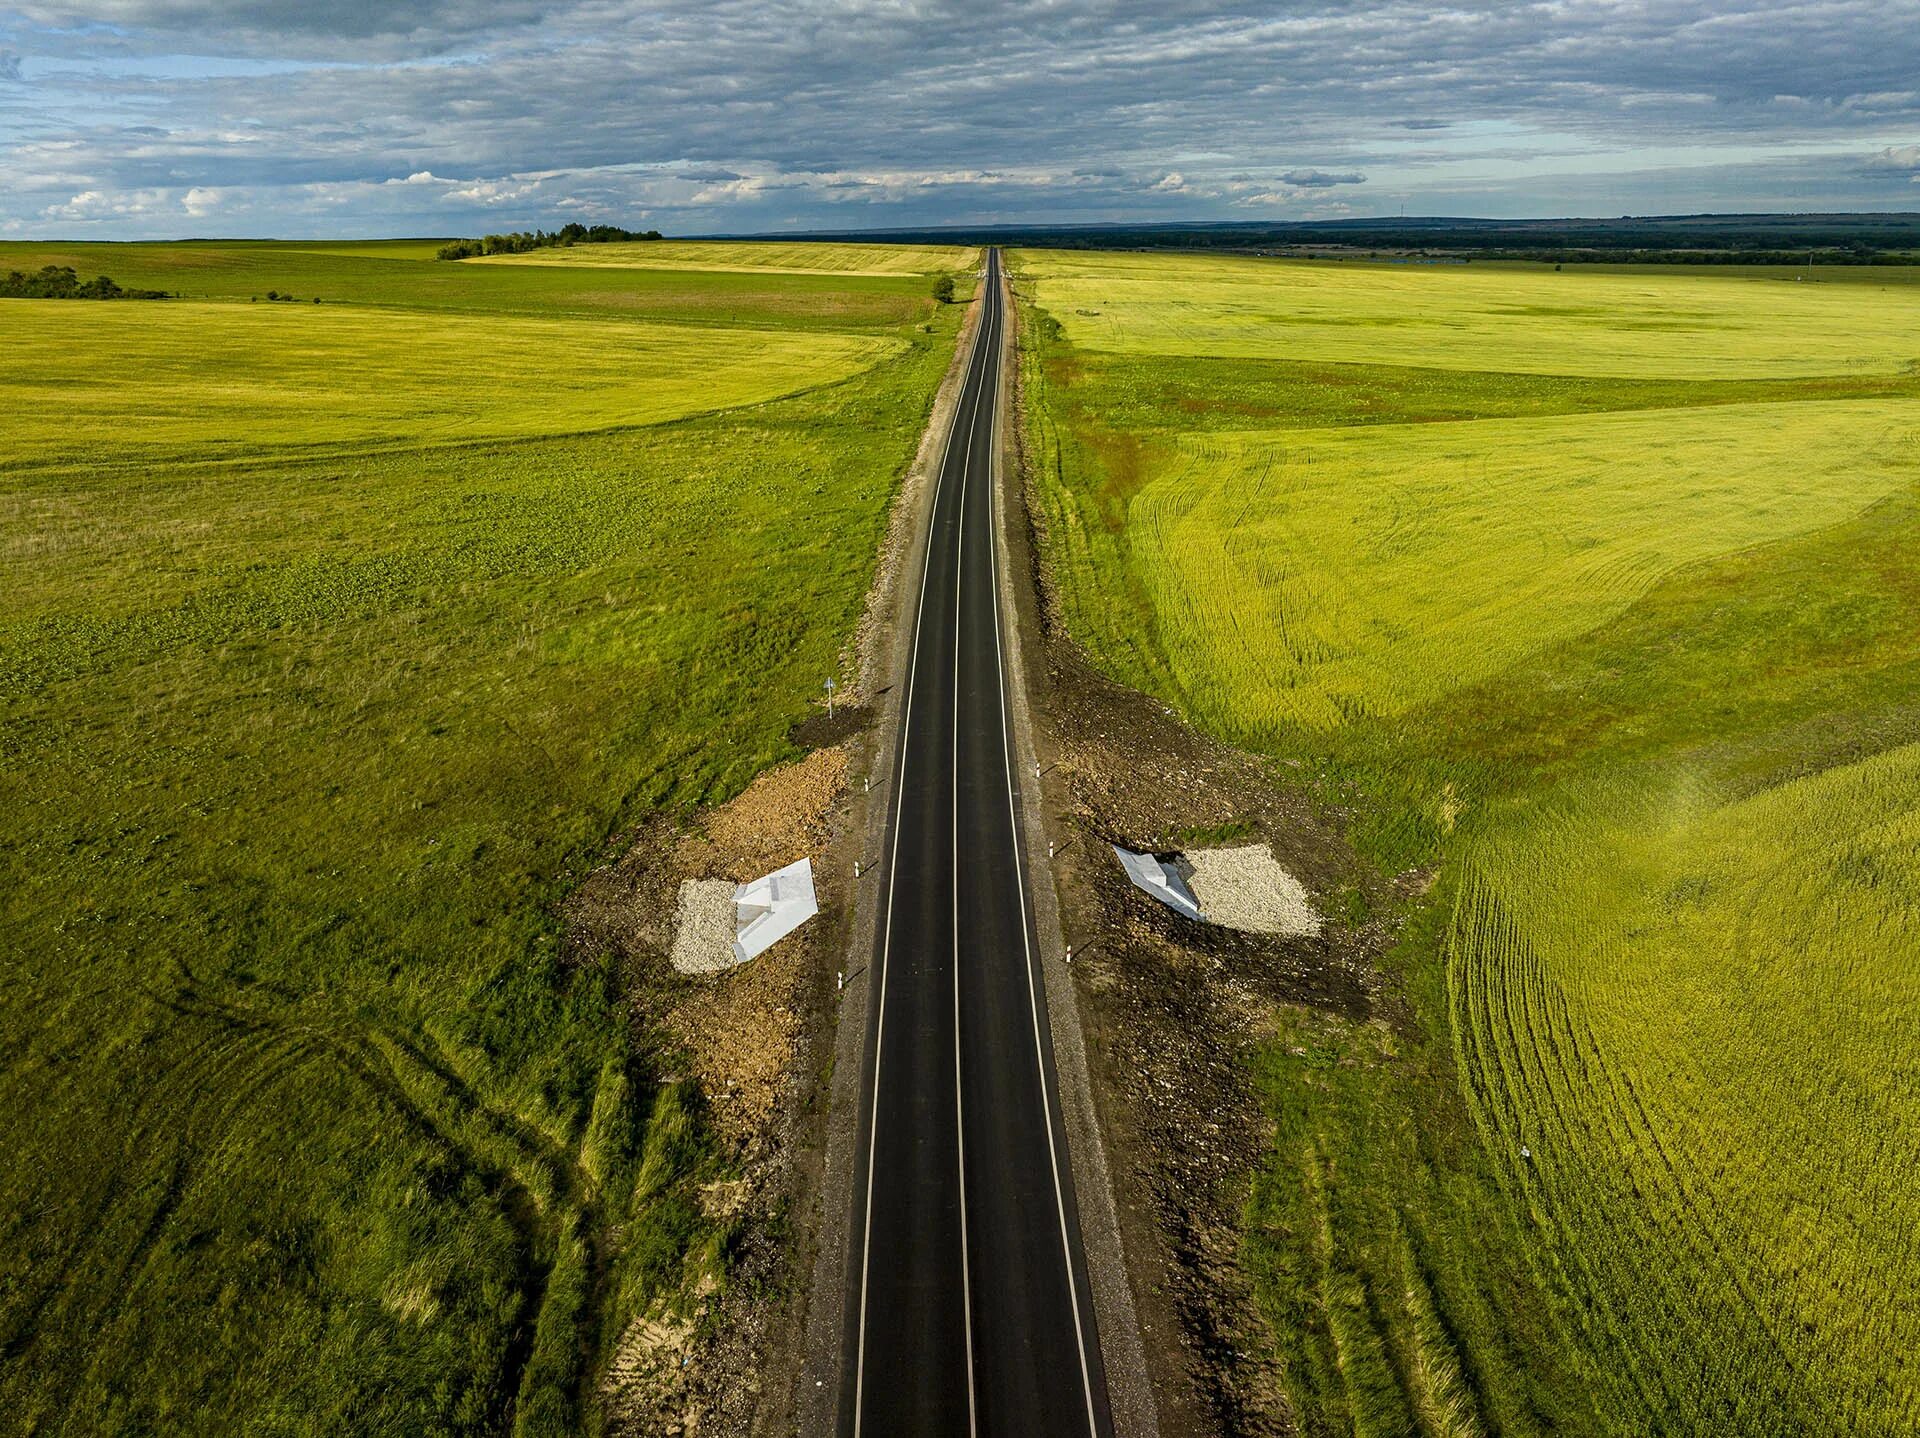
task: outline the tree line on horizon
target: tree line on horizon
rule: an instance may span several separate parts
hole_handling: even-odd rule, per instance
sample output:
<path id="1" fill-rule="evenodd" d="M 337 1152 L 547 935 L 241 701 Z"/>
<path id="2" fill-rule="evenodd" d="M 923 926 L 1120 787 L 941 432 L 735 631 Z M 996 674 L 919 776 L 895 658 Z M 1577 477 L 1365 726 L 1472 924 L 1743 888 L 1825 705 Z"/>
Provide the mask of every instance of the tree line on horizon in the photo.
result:
<path id="1" fill-rule="evenodd" d="M 163 299 L 169 297 L 165 291 L 124 288 L 105 275 L 83 282 L 71 266 L 46 265 L 36 272 L 9 271 L 0 283 L 0 297 L 19 298 L 118 299 Z"/>
<path id="2" fill-rule="evenodd" d="M 551 232 L 543 229 L 526 232 L 486 235 L 477 239 L 460 239 L 442 246 L 436 254 L 440 260 L 459 260 L 482 256 L 523 253 L 545 247 L 569 247 L 580 244 L 649 241 L 657 241 L 664 238 L 659 230 L 633 231 L 610 225 L 588 226 L 573 222 Z"/>

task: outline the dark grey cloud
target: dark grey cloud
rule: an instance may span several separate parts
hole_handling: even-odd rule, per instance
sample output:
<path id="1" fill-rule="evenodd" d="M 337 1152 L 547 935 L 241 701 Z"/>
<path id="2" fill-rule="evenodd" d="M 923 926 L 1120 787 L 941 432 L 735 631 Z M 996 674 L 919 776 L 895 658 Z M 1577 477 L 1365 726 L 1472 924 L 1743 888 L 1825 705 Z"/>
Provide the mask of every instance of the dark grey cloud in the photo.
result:
<path id="1" fill-rule="evenodd" d="M 1292 187 L 1314 189 L 1364 183 L 1366 178 L 1363 174 L 1351 172 L 1335 173 L 1312 169 L 1284 171 L 1278 178 L 1284 184 Z"/>
<path id="2" fill-rule="evenodd" d="M 1920 35 L 1911 0 L 1545 0 L 1541 3 L 1285 0 L 1260 5 L 1128 0 L 977 0 L 430 0 L 398 5 L 270 0 L 0 0 L 0 49 L 33 57 L 0 106 L 0 227 L 26 230 L 302 229 L 463 229 L 575 213 L 648 217 L 683 230 L 981 220 L 1336 214 L 1355 204 L 1539 212 L 1588 201 L 1604 212 L 1688 209 L 1887 204 L 1899 152 L 1920 138 Z"/>
<path id="3" fill-rule="evenodd" d="M 542 23 L 563 9 L 563 0 L 429 0 L 387 5 L 379 0 L 218 0 L 97 0 L 80 5 L 18 0 L 7 8 L 31 24 L 50 30 L 71 32 L 102 45 L 124 40 L 132 50 L 188 40 L 197 53 L 214 55 L 341 56 L 366 58 L 445 53 L 474 37 Z"/>
<path id="4" fill-rule="evenodd" d="M 0 49 L 0 81 L 20 81 L 22 77 L 22 56 L 18 53 L 10 50 Z"/>

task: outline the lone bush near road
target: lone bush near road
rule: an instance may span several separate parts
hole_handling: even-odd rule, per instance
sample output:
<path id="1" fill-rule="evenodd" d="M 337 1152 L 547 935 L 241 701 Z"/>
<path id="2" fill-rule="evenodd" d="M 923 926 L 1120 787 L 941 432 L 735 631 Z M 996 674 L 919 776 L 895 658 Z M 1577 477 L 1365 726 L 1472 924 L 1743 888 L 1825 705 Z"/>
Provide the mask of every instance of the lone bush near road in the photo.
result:
<path id="1" fill-rule="evenodd" d="M 949 304 L 953 302 L 955 293 L 955 285 L 952 275 L 942 274 L 934 279 L 931 289 L 934 298 L 941 304 Z"/>

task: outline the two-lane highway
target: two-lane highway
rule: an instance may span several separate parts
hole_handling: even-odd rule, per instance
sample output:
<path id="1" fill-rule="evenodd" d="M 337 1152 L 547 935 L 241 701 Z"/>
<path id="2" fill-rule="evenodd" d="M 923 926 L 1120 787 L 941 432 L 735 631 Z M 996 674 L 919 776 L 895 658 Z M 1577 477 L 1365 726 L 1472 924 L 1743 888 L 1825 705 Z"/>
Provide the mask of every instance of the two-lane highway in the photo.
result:
<path id="1" fill-rule="evenodd" d="M 994 490 L 1004 317 L 997 250 L 989 253 L 974 344 L 936 486 L 898 737 L 871 979 L 854 1196 L 839 1431 L 861 1438 L 918 1438 L 923 1435 L 1105 1435 L 1111 1427 L 1053 1066 L 1039 951 L 1025 885 L 1001 617 Z"/>

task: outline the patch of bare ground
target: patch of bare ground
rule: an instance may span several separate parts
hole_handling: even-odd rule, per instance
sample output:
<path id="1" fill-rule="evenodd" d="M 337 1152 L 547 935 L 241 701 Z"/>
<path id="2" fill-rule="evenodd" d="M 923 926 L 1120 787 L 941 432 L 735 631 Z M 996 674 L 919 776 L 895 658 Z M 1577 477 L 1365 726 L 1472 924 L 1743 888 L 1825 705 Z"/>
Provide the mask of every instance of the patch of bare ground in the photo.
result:
<path id="1" fill-rule="evenodd" d="M 1305 796 L 1304 776 L 1283 764 L 1218 744 L 1186 727 L 1166 706 L 1099 675 L 1062 631 L 1048 594 L 1034 504 L 1026 526 L 1013 525 L 1023 628 L 1042 637 L 1025 651 L 1062 918 L 1088 1054 L 1090 1078 L 1119 1211 L 1122 1239 L 1164 1438 L 1295 1432 L 1271 1341 L 1240 1265 L 1240 1217 L 1253 1171 L 1267 1160 L 1272 1130 L 1251 1083 L 1250 1052 L 1274 1033 L 1278 1008 L 1303 1005 L 1354 1020 L 1395 1016 L 1400 1005 L 1381 985 L 1376 963 L 1390 936 L 1387 920 L 1354 927 L 1330 919 L 1314 934 L 1253 933 L 1190 922 L 1131 887 L 1108 845 L 1163 852 L 1223 841 L 1266 844 L 1324 915 L 1340 911 L 1328 898 L 1358 887 L 1373 913 L 1394 911 L 1389 884 L 1356 858 L 1342 834 L 1341 816 L 1324 812 Z"/>
<path id="2" fill-rule="evenodd" d="M 849 699 L 839 703 L 830 711 L 823 709 L 794 728 L 790 737 L 795 744 L 803 748 L 814 748 L 843 743 L 852 736 L 865 732 L 873 725 L 875 716 L 871 706 L 853 702 Z"/>
<path id="3" fill-rule="evenodd" d="M 1279 1005 L 1308 1005 L 1358 1019 L 1370 1015 L 1378 997 L 1373 963 L 1383 935 L 1329 924 L 1317 936 L 1257 934 L 1191 922 L 1134 890 L 1108 848 L 1177 849 L 1189 833 L 1226 827 L 1258 836 L 1311 893 L 1326 894 L 1363 879 L 1334 826 L 1262 763 L 1193 735 L 1151 700 L 1106 681 L 1071 652 L 1050 645 L 1047 711 L 1056 747 L 1049 787 L 1061 848 L 1055 869 L 1088 1045 L 1092 1078 L 1122 1211 L 1122 1227 L 1165 1434 L 1278 1435 L 1292 1430 L 1283 1390 L 1239 1263 L 1239 1217 L 1251 1175 L 1268 1150 L 1271 1129 L 1250 1083 L 1250 1049 L 1273 1033 L 1272 1013 Z"/>
<path id="4" fill-rule="evenodd" d="M 678 1052 L 703 1095 L 709 1124 L 734 1154 L 740 1178 L 711 1186 L 701 1199 L 710 1216 L 738 1223 L 733 1265 L 724 1292 L 711 1284 L 637 1320 L 620 1336 L 603 1395 L 615 1434 L 747 1435 L 780 1425 L 765 1409 L 785 1402 L 786 1324 L 795 1291 L 784 1225 L 807 1181 L 799 1158 L 812 1144 L 813 1074 L 844 934 L 845 886 L 834 855 L 848 773 L 847 749 L 831 746 L 762 775 L 732 802 L 689 820 L 662 818 L 631 837 L 620 858 L 589 875 L 569 903 L 570 941 L 584 951 L 617 953 L 626 967 L 634 1023 Z M 748 963 L 695 977 L 678 974 L 669 963 L 682 885 L 691 880 L 745 881 L 804 856 L 813 857 L 823 914 Z"/>

